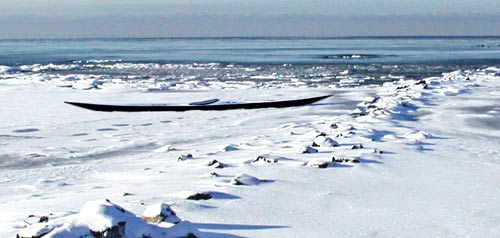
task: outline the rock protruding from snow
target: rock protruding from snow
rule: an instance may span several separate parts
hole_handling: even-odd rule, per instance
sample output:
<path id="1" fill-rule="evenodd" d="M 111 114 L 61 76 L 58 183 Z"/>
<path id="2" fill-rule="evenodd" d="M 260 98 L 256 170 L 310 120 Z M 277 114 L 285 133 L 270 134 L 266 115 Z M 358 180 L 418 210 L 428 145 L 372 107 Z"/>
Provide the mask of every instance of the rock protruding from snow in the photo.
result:
<path id="1" fill-rule="evenodd" d="M 345 158 L 332 156 L 332 163 L 360 163 L 360 160 L 357 158 Z"/>
<path id="2" fill-rule="evenodd" d="M 259 185 L 262 181 L 259 179 L 255 177 L 245 174 L 239 174 L 232 179 L 230 183 L 234 185 L 238 185 L 251 186 Z"/>
<path id="3" fill-rule="evenodd" d="M 196 193 L 186 198 L 189 200 L 208 200 L 212 198 L 213 196 L 208 192 L 204 192 L 200 193 Z"/>
<path id="4" fill-rule="evenodd" d="M 304 146 L 301 151 L 301 153 L 308 154 L 317 153 L 318 151 L 317 149 L 310 146 Z"/>
<path id="5" fill-rule="evenodd" d="M 355 144 L 351 146 L 351 149 L 354 150 L 358 149 L 362 149 L 365 147 L 361 144 Z"/>
<path id="6" fill-rule="evenodd" d="M 202 192 L 186 191 L 182 191 L 180 192 L 173 195 L 173 196 L 184 199 L 191 200 L 209 200 L 209 199 L 213 198 L 211 192 Z"/>
<path id="7" fill-rule="evenodd" d="M 215 160 L 211 160 L 208 164 L 208 166 L 219 169 L 221 169 L 225 167 L 225 165 L 219 161 L 214 159 Z"/>
<path id="8" fill-rule="evenodd" d="M 329 162 L 321 161 L 308 161 L 305 165 L 305 166 L 317 168 L 328 168 L 330 164 Z"/>
<path id="9" fill-rule="evenodd" d="M 177 160 L 179 161 L 183 161 L 192 159 L 194 158 L 192 154 L 188 153 L 189 154 L 183 154 L 179 156 Z"/>
<path id="10" fill-rule="evenodd" d="M 339 146 L 339 143 L 331 138 L 321 135 L 315 138 L 312 144 L 312 147 L 334 147 Z"/>
<path id="11" fill-rule="evenodd" d="M 259 156 L 251 162 L 256 163 L 260 162 L 269 163 L 277 163 L 278 161 L 278 159 L 276 158 L 274 158 L 268 155 L 261 155 Z"/>
<path id="12" fill-rule="evenodd" d="M 179 223 L 182 220 L 177 217 L 176 213 L 172 210 L 168 204 L 162 203 L 156 203 L 158 204 L 154 204 L 147 206 L 141 216 L 143 220 L 149 223 L 152 223 L 157 224 L 163 222 L 165 222 L 175 224 Z"/>

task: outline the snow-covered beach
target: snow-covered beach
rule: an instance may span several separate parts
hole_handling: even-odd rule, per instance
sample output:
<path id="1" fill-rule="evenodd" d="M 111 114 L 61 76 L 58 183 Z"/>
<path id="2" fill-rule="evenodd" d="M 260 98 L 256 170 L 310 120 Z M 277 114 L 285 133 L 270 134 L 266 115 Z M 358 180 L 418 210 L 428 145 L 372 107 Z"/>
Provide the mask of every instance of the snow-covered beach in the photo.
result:
<path id="1" fill-rule="evenodd" d="M 6 67 L 1 69 L 0 105 L 2 112 L 0 119 L 0 209 L 3 213 L 0 219 L 0 236 L 45 237 L 94 237 L 92 232 L 110 232 L 114 226 L 128 237 L 451 237 L 498 237 L 500 232 L 500 156 L 500 69 L 493 67 L 474 70 L 461 70 L 421 80 L 392 79 L 380 86 L 374 85 L 350 87 L 329 86 L 313 87 L 290 78 L 288 85 L 222 82 L 199 84 L 201 80 L 190 79 L 161 87 L 153 87 L 157 82 L 128 84 L 122 81 L 97 76 L 59 75 L 52 71 Z M 67 105 L 63 101 L 109 102 L 184 103 L 212 98 L 240 101 L 290 99 L 331 94 L 330 98 L 308 106 L 282 109 L 241 110 L 217 112 L 176 112 L 112 113 L 94 112 Z M 141 217 L 156 215 L 164 218 L 165 222 L 145 222 Z M 358 82 L 360 77 L 346 77 L 344 82 Z M 166 215 L 167 207 L 165 203 L 176 215 Z M 264 79 L 272 82 L 273 76 L 263 75 Z"/>

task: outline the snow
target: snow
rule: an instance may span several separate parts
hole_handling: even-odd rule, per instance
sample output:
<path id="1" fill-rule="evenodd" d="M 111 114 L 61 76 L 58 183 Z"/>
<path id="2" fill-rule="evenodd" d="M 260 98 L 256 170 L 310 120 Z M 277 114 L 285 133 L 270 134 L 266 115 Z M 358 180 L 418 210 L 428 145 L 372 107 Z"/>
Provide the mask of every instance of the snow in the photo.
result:
<path id="1" fill-rule="evenodd" d="M 500 156 L 500 69 L 493 67 L 481 70 L 462 70 L 420 81 L 403 79 L 375 87 L 335 87 L 313 88 L 271 86 L 267 89 L 250 83 L 243 88 L 221 82 L 216 87 L 195 83 L 196 79 L 190 79 L 172 87 L 184 88 L 190 91 L 151 92 L 140 90 L 141 81 L 129 82 L 96 76 L 41 74 L 35 71 L 66 69 L 55 64 L 31 69 L 31 74 L 13 74 L 19 70 L 0 66 L 0 106 L 4 112 L 0 118 L 0 227 L 0 237 L 22 236 L 65 237 L 91 236 L 91 231 L 100 232 L 117 227 L 128 237 L 185 237 L 191 235 L 202 237 L 500 237 Z M 213 98 L 223 101 L 259 101 L 308 97 L 331 93 L 335 95 L 319 103 L 297 108 L 218 111 L 115 113 L 94 112 L 67 105 L 62 101 L 141 103 L 185 103 Z M 173 220 L 148 224 L 142 217 L 174 213 Z M 24 222 L 30 216 L 48 218 L 33 222 Z M 203 199 L 192 199 L 196 194 L 206 195 Z M 114 67 L 122 63 L 111 62 Z"/>

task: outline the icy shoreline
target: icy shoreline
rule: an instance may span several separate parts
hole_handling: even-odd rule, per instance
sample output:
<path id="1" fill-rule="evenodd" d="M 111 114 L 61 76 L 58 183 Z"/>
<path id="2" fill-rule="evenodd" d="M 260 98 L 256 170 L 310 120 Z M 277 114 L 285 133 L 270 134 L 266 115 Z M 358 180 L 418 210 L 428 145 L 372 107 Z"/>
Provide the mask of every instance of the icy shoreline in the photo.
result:
<path id="1" fill-rule="evenodd" d="M 497 237 L 500 229 L 499 204 L 500 195 L 496 183 L 500 166 L 498 144 L 500 140 L 499 69 L 492 67 L 484 70 L 459 71 L 423 80 L 399 80 L 379 87 L 357 88 L 329 88 L 335 97 L 310 106 L 281 110 L 236 111 L 232 113 L 208 112 L 148 114 L 95 113 L 60 105 L 67 97 L 96 100 L 157 100 L 159 96 L 120 89 L 77 91 L 34 83 L 2 81 L 2 106 L 12 113 L 11 117 L 1 117 L 2 178 L 1 209 L 7 213 L 2 218 L 2 236 L 12 237 L 24 227 L 23 218 L 29 215 L 47 216 L 49 221 L 25 236 L 49 232 L 45 237 L 77 236 L 89 231 L 89 225 L 74 215 L 87 201 L 108 199 L 135 214 L 141 214 L 145 206 L 167 202 L 182 220 L 189 221 L 175 236 L 186 236 L 190 233 L 200 237 L 300 237 L 421 236 L 468 237 L 472 236 Z M 309 95 L 323 92 L 327 89 L 250 89 L 170 93 L 161 95 L 161 99 L 172 100 L 181 96 L 187 101 L 205 96 L 216 96 L 244 100 L 250 97 L 273 98 L 289 95 Z M 208 200 L 193 200 L 188 197 L 203 193 Z M 129 219 L 107 214 L 104 218 L 115 221 Z M 128 238 L 138 235 L 124 228 Z M 72 211 L 53 218 L 48 214 L 65 212 Z M 22 107 L 11 104 L 10 100 L 21 102 Z M 142 233 L 154 237 L 156 233 Z"/>
<path id="2" fill-rule="evenodd" d="M 10 66 L 0 65 L 0 80 L 14 79 L 18 81 L 35 82 L 47 82 L 59 87 L 65 87 L 82 90 L 118 88 L 138 89 L 148 92 L 161 92 L 183 90 L 254 89 L 287 88 L 311 88 L 354 87 L 372 85 L 378 85 L 400 79 L 420 79 L 456 69 L 453 65 L 389 65 L 380 64 L 374 65 L 359 64 L 347 65 L 325 64 L 296 64 L 238 64 L 216 63 L 143 63 L 102 60 L 88 60 L 62 64 L 41 64 Z"/>

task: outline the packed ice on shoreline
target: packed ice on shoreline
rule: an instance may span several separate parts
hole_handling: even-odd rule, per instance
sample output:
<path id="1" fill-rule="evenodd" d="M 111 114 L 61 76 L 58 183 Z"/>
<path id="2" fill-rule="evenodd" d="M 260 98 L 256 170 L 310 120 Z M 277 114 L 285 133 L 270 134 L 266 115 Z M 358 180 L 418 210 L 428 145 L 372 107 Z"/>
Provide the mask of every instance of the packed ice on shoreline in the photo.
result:
<path id="1" fill-rule="evenodd" d="M 421 79 L 448 69 L 453 70 L 453 66 L 419 65 L 365 65 L 361 64 L 353 65 L 308 65 L 272 64 L 264 65 L 252 64 L 188 63 L 184 64 L 176 63 L 137 63 L 107 60 L 89 60 L 87 61 L 77 61 L 67 64 L 40 64 L 13 66 L 6 66 L 0 65 L 0 80 L 12 79 L 24 81 L 46 81 L 62 87 L 72 87 L 76 89 L 84 89 L 114 87 L 124 87 L 136 89 L 155 91 L 200 89 L 277 88 L 294 88 L 351 87 L 371 85 L 378 85 L 398 79 Z"/>

